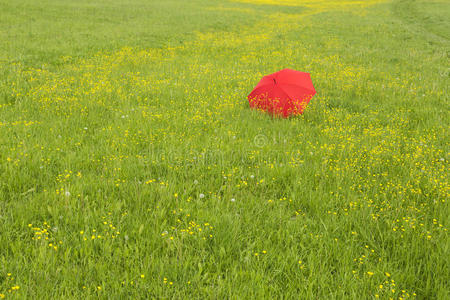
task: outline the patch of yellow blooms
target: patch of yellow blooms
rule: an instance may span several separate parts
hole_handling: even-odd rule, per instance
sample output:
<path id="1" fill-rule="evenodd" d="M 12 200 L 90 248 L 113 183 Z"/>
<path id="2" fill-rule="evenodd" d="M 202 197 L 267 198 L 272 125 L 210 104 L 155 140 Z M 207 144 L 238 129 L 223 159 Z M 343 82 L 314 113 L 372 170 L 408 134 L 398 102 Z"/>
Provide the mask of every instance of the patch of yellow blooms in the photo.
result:
<path id="1" fill-rule="evenodd" d="M 317 9 L 323 10 L 341 8 L 345 8 L 357 6 L 361 7 L 365 7 L 379 3 L 387 1 L 385 0 L 368 0 L 362 1 L 346 0 L 348 1 L 318 0 L 313 1 L 309 0 L 232 0 L 235 2 L 239 2 L 257 4 L 279 5 L 288 6 L 302 6 Z"/>

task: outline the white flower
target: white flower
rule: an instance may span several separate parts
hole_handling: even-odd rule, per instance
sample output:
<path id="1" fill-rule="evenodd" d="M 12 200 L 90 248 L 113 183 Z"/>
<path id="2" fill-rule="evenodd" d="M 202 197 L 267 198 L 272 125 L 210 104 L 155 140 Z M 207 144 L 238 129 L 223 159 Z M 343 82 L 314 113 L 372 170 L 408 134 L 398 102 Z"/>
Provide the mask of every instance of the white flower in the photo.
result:
<path id="1" fill-rule="evenodd" d="M 89 128 L 85 127 L 84 126 L 84 130 L 87 130 Z"/>
<path id="2" fill-rule="evenodd" d="M 202 193 L 200 193 L 199 196 L 200 199 L 204 198 L 206 196 Z"/>
<path id="3" fill-rule="evenodd" d="M 235 202 L 236 200 L 237 199 L 233 198 L 232 197 L 231 202 Z"/>
<path id="4" fill-rule="evenodd" d="M 71 194 L 69 191 L 66 191 L 65 194 L 65 196 L 69 197 Z"/>
<path id="5" fill-rule="evenodd" d="M 255 179 L 253 178 L 256 176 L 252 175 L 250 177 L 251 179 Z"/>
<path id="6" fill-rule="evenodd" d="M 199 183 L 198 180 L 194 180 L 194 184 L 197 185 Z"/>

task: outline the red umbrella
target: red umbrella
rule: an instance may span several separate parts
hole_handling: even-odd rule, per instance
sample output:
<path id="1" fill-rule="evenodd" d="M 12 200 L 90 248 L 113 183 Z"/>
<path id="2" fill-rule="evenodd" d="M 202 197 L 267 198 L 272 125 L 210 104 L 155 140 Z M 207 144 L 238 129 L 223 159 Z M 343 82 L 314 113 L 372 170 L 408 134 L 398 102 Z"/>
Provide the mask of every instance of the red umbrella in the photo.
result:
<path id="1" fill-rule="evenodd" d="M 306 106 L 309 102 L 316 92 L 311 79 L 310 74 L 289 69 L 285 69 L 263 77 L 254 89 L 248 96 L 250 107 L 260 109 L 271 114 L 280 115 L 286 118 L 291 115 L 302 114 Z"/>

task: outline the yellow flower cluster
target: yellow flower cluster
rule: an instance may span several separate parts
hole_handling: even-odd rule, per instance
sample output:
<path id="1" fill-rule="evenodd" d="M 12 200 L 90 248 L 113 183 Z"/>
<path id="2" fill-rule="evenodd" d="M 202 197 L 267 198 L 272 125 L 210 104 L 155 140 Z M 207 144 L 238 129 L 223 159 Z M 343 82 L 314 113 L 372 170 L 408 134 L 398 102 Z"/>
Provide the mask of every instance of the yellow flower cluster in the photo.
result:
<path id="1" fill-rule="evenodd" d="M 13 294 L 19 290 L 20 288 L 20 286 L 16 284 L 13 284 L 13 282 L 15 279 L 11 273 L 7 273 L 6 275 L 5 282 L 11 287 L 7 288 L 7 293 L 12 294 Z M 6 298 L 6 295 L 8 294 L 0 293 L 0 299 L 2 299 Z M 11 286 L 12 283 L 13 285 Z"/>
<path id="2" fill-rule="evenodd" d="M 95 229 L 87 230 L 81 230 L 79 233 L 83 240 L 83 241 L 96 240 L 108 239 L 109 238 L 114 239 L 118 237 L 121 233 L 113 223 L 109 220 L 108 220 L 106 216 L 102 216 L 101 218 L 102 220 L 100 224 L 101 229 L 99 230 Z"/>
<path id="3" fill-rule="evenodd" d="M 44 243 L 48 245 L 48 247 L 55 251 L 57 251 L 60 245 L 64 244 L 63 243 L 62 240 L 58 241 L 53 238 L 52 233 L 57 231 L 56 227 L 52 228 L 46 221 L 44 222 L 43 222 L 42 226 L 38 227 L 33 226 L 33 224 L 28 224 L 28 226 L 33 233 L 33 235 L 32 240 L 39 241 L 39 244 L 44 244 Z"/>
<path id="4" fill-rule="evenodd" d="M 206 222 L 202 223 L 198 223 L 192 219 L 191 214 L 185 212 L 182 208 L 172 211 L 172 214 L 176 217 L 175 224 L 168 229 L 162 232 L 160 236 L 165 237 L 170 241 L 177 239 L 182 240 L 186 238 L 197 237 L 202 238 L 200 239 L 205 240 L 213 238 L 213 231 L 214 227 L 209 223 Z"/>

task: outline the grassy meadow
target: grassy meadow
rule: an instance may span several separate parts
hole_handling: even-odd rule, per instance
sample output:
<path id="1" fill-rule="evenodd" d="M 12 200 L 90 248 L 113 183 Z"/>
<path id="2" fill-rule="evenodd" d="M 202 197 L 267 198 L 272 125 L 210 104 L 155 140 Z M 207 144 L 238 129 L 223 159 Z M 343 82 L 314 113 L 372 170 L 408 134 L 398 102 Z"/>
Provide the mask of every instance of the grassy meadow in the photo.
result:
<path id="1" fill-rule="evenodd" d="M 445 0 L 279 0 L 111 0 L 79 1 L 57 0 L 0 0 L 0 299 L 152 299 L 449 299 L 449 158 L 450 3 Z M 302 116 L 280 120 L 250 109 L 246 97 L 262 76 L 286 68 L 310 73 L 317 92 Z"/>

